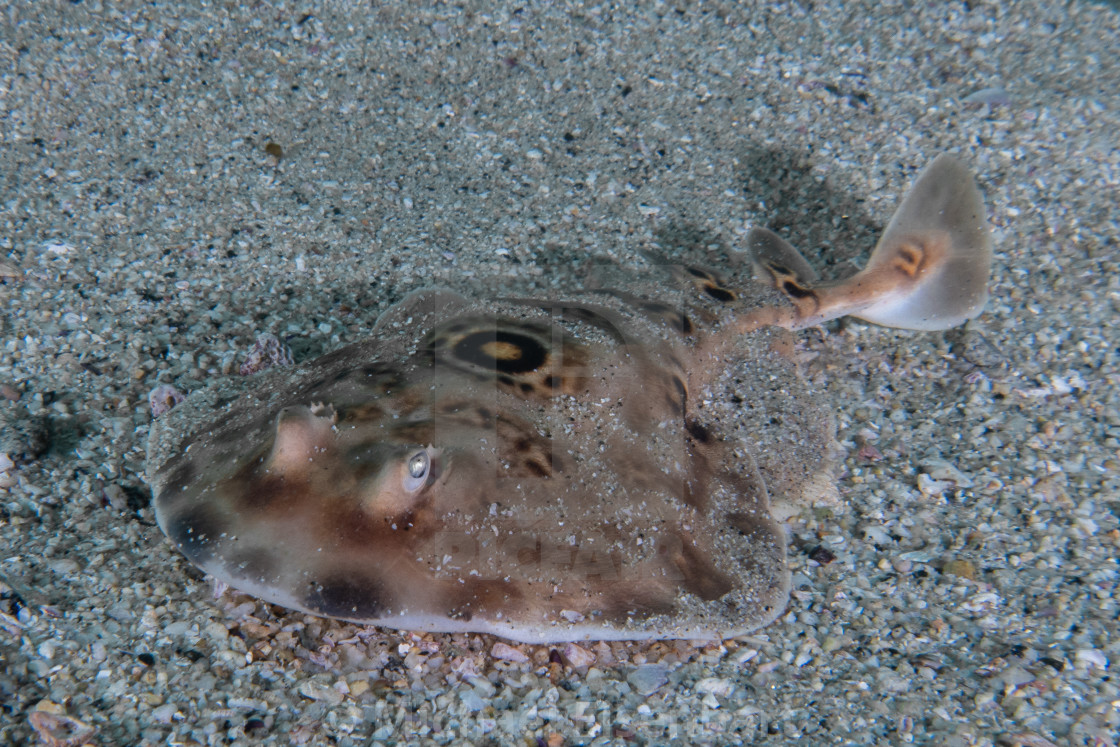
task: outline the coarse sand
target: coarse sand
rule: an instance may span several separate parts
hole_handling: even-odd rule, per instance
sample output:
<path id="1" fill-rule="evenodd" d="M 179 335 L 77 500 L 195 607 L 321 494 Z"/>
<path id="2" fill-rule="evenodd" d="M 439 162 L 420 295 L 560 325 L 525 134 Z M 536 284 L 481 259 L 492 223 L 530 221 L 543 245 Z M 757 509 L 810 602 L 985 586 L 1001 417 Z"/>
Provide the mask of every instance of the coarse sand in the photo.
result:
<path id="1" fill-rule="evenodd" d="M 758 744 L 1115 745 L 1120 738 L 1117 557 L 1120 552 L 1120 217 L 1120 13 L 1107 3 L 844 2 L 628 4 L 525 3 L 74 2 L 10 2 L 0 13 L 0 619 L 0 744 L 555 745 Z M 476 635 L 417 635 L 310 618 L 211 587 L 155 527 L 143 476 L 151 390 L 164 383 L 186 393 L 237 369 L 260 333 L 287 339 L 299 361 L 362 337 L 383 309 L 418 287 L 559 287 L 591 256 L 638 266 L 643 249 L 671 246 L 738 248 L 751 225 L 775 228 L 831 278 L 858 268 L 915 171 L 943 151 L 972 168 L 986 199 L 995 240 L 991 303 L 979 319 L 949 333 L 906 333 L 845 320 L 800 334 L 807 375 L 830 396 L 845 454 L 838 478 L 840 506 L 805 510 L 787 520 L 794 593 L 785 616 L 750 637 L 728 641 L 525 646 Z"/>

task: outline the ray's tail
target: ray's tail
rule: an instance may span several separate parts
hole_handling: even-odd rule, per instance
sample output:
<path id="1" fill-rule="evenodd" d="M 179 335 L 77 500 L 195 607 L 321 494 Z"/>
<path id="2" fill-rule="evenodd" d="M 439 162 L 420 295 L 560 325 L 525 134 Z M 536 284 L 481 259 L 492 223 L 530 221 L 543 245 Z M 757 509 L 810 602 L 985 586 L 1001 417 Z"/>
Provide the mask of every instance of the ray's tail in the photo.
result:
<path id="1" fill-rule="evenodd" d="M 978 315 L 986 303 L 992 250 L 982 197 L 968 169 L 944 153 L 932 161 L 919 175 L 878 242 L 865 269 L 844 280 L 818 282 L 816 273 L 792 245 L 767 229 L 753 228 L 748 236 L 748 247 L 757 272 L 790 300 L 790 306 L 757 309 L 744 316 L 737 325 L 742 332 L 773 325 L 796 330 L 848 315 L 889 327 L 920 330 L 948 329 Z"/>

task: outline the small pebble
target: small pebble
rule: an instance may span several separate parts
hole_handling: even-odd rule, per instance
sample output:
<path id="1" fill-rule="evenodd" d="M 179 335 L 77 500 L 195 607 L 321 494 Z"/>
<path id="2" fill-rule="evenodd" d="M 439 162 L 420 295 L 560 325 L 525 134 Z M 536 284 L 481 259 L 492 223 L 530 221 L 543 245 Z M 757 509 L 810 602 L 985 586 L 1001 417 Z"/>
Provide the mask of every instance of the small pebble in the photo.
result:
<path id="1" fill-rule="evenodd" d="M 919 473 L 917 477 L 917 485 L 919 490 L 923 495 L 930 496 L 939 496 L 947 490 L 954 487 L 954 482 L 947 480 L 937 480 L 925 473 Z"/>
<path id="2" fill-rule="evenodd" d="M 239 373 L 243 376 L 249 376 L 277 366 L 290 365 L 294 362 L 290 348 L 281 342 L 279 338 L 271 334 L 262 334 L 257 339 L 249 352 L 245 361 L 239 368 Z"/>
<path id="3" fill-rule="evenodd" d="M 476 712 L 481 710 L 485 707 L 486 703 L 474 688 L 467 688 L 460 691 L 460 699 L 467 710 L 471 712 Z"/>
<path id="4" fill-rule="evenodd" d="M 491 650 L 491 655 L 496 659 L 520 663 L 528 661 L 529 657 L 524 652 L 505 643 L 501 642 L 496 642 Z"/>
<path id="5" fill-rule="evenodd" d="M 1103 670 L 1107 669 L 1109 665 L 1109 661 L 1102 651 L 1095 649 L 1080 649 L 1076 652 L 1075 661 L 1078 666 Z"/>
<path id="6" fill-rule="evenodd" d="M 30 715 L 29 720 L 32 727 L 47 747 L 76 747 L 84 744 L 94 737 L 97 729 L 89 724 L 63 714 L 60 706 L 43 700 Z"/>
<path id="7" fill-rule="evenodd" d="M 976 91 L 966 96 L 961 100 L 966 106 L 975 107 L 983 107 L 989 115 L 993 108 L 999 106 L 1010 106 L 1012 102 L 1011 96 L 1002 87 L 988 87 Z"/>
<path id="8" fill-rule="evenodd" d="M 925 459 L 919 465 L 923 472 L 936 481 L 948 481 L 958 488 L 968 488 L 973 486 L 973 480 L 946 460 L 940 459 Z"/>
<path id="9" fill-rule="evenodd" d="M 563 649 L 563 658 L 574 669 L 583 669 L 589 667 L 595 663 L 596 657 L 594 653 L 573 643 L 566 643 Z"/>
<path id="10" fill-rule="evenodd" d="M 638 667 L 627 676 L 627 680 L 640 695 L 650 695 L 668 682 L 668 671 L 665 666 L 658 664 L 645 664 Z"/>
<path id="11" fill-rule="evenodd" d="M 169 411 L 181 402 L 185 401 L 186 397 L 170 384 L 161 384 L 150 391 L 148 397 L 151 413 L 153 418 L 157 418 Z"/>
<path id="12" fill-rule="evenodd" d="M 322 701 L 332 705 L 339 705 L 344 699 L 344 694 L 339 690 L 332 686 L 317 680 L 306 680 L 299 685 L 298 692 L 305 697 L 311 700 Z"/>
<path id="13" fill-rule="evenodd" d="M 722 697 L 730 697 L 735 689 L 734 683 L 728 679 L 710 677 L 699 680 L 695 685 L 695 691 L 702 693 L 708 693 Z"/>
<path id="14" fill-rule="evenodd" d="M 943 568 L 944 573 L 973 581 L 977 580 L 977 570 L 974 564 L 970 561 L 966 559 L 955 559 L 946 562 Z"/>
<path id="15" fill-rule="evenodd" d="M 152 710 L 152 718 L 158 723 L 167 724 L 171 723 L 173 719 L 178 712 L 178 708 L 176 704 L 172 703 L 167 703 Z"/>
<path id="16" fill-rule="evenodd" d="M 15 478 L 14 473 L 15 464 L 7 453 L 0 452 L 0 488 L 5 488 L 10 487 L 15 484 Z"/>

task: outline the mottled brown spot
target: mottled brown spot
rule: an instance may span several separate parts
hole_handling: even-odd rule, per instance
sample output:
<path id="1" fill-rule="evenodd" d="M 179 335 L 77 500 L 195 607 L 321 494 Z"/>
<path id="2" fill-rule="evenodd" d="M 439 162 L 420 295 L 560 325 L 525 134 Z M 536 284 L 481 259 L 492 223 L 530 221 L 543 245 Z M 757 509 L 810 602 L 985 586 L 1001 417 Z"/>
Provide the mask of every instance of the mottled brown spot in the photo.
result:
<path id="1" fill-rule="evenodd" d="M 370 363 L 361 366 L 359 370 L 361 374 L 369 378 L 379 379 L 385 377 L 394 377 L 398 376 L 398 372 L 396 368 L 390 365 L 382 363 Z"/>
<path id="2" fill-rule="evenodd" d="M 436 423 L 430 420 L 419 422 L 399 424 L 392 429 L 394 441 L 423 445 L 435 443 L 436 437 Z"/>
<path id="3" fill-rule="evenodd" d="M 711 443 L 715 440 L 713 435 L 709 428 L 695 419 L 691 419 L 686 422 L 686 430 L 698 443 L 706 445 Z"/>
<path id="4" fill-rule="evenodd" d="M 542 549 L 539 541 L 533 541 L 532 545 L 522 545 L 516 548 L 515 555 L 518 563 L 522 565 L 534 566 L 535 567 L 540 565 L 542 558 Z"/>
<path id="5" fill-rule="evenodd" d="M 495 431 L 499 442 L 499 458 L 510 468 L 502 474 L 509 477 L 542 477 L 552 474 L 554 469 L 558 469 L 560 465 L 554 465 L 552 439 L 540 434 L 528 423 L 507 415 L 502 415 L 497 419 Z"/>
<path id="6" fill-rule="evenodd" d="M 701 551 L 687 538 L 682 538 L 681 544 L 672 561 L 683 576 L 682 586 L 688 591 L 706 601 L 715 600 L 732 590 L 736 586 L 731 577 L 720 571 L 706 554 Z"/>
<path id="7" fill-rule="evenodd" d="M 298 500 L 299 492 L 307 484 L 302 480 L 294 480 L 292 476 L 263 473 L 255 469 L 255 464 L 253 469 L 247 474 L 240 475 L 237 481 L 241 487 L 239 492 L 238 511 L 252 514 L 278 509 L 281 503 L 289 501 L 295 496 Z"/>
<path id="8" fill-rule="evenodd" d="M 680 415 L 684 415 L 687 408 L 687 398 L 688 394 L 686 384 L 680 376 L 674 375 L 670 378 L 673 389 L 673 393 L 669 395 L 668 400 L 673 409 Z"/>
<path id="9" fill-rule="evenodd" d="M 529 459 L 524 462 L 524 466 L 531 475 L 538 477 L 545 477 L 551 475 L 551 470 L 543 464 L 535 460 Z"/>
<path id="10" fill-rule="evenodd" d="M 436 406 L 436 410 L 440 413 L 445 414 L 457 414 L 466 410 L 469 410 L 475 406 L 472 400 L 465 398 L 453 398 L 439 401 Z"/>
<path id="11" fill-rule="evenodd" d="M 339 424 L 356 422 L 359 423 L 379 421 L 386 417 L 387 413 L 378 401 L 368 401 L 357 405 L 346 407 L 338 412 L 338 420 Z"/>
<path id="12" fill-rule="evenodd" d="M 916 277 L 920 271 L 925 255 L 924 249 L 909 243 L 905 243 L 897 247 L 896 252 L 896 258 L 893 264 L 898 269 L 910 277 Z"/>
<path id="13" fill-rule="evenodd" d="M 630 584 L 611 584 L 607 595 L 609 599 L 602 611 L 604 618 L 616 623 L 623 623 L 632 618 L 641 619 L 656 615 L 664 615 L 672 613 L 676 606 L 675 601 L 676 595 L 671 588 L 652 583 L 635 582 Z"/>
<path id="14" fill-rule="evenodd" d="M 770 525 L 769 518 L 746 512 L 729 512 L 726 517 L 729 523 L 745 537 L 753 543 L 772 542 L 773 532 Z"/>
<path id="15" fill-rule="evenodd" d="M 732 292 L 726 289 L 716 285 L 711 285 L 705 284 L 704 290 L 710 297 L 722 303 L 728 303 L 736 300 L 736 295 Z"/>
<path id="16" fill-rule="evenodd" d="M 384 615 L 388 610 L 388 600 L 382 583 L 375 578 L 346 574 L 337 574 L 312 583 L 305 599 L 308 608 L 324 615 L 341 618 L 360 619 L 375 619 Z"/>
<path id="17" fill-rule="evenodd" d="M 380 557 L 391 557 L 395 554 L 408 554 L 417 542 L 431 538 L 443 526 L 431 508 L 431 498 L 427 493 L 421 492 L 410 507 L 391 515 L 381 514 L 375 515 L 352 496 L 340 496 L 339 500 L 323 505 L 317 515 L 310 519 L 318 525 L 323 536 L 332 536 L 341 552 L 367 553 L 374 549 Z"/>
<path id="18" fill-rule="evenodd" d="M 792 280 L 784 280 L 781 285 L 782 291 L 793 299 L 802 299 L 814 296 L 814 291 L 803 287 Z"/>
<path id="19" fill-rule="evenodd" d="M 226 523 L 223 519 L 206 506 L 193 506 L 169 520 L 164 528 L 167 535 L 192 562 L 201 565 L 206 563 L 214 557 L 216 550 L 215 543 L 223 533 Z"/>
<path id="20" fill-rule="evenodd" d="M 490 428 L 494 426 L 496 415 L 487 407 L 478 405 L 472 400 L 453 400 L 448 402 L 442 402 L 436 408 L 438 424 L 442 426 L 453 423 L 478 428 Z"/>

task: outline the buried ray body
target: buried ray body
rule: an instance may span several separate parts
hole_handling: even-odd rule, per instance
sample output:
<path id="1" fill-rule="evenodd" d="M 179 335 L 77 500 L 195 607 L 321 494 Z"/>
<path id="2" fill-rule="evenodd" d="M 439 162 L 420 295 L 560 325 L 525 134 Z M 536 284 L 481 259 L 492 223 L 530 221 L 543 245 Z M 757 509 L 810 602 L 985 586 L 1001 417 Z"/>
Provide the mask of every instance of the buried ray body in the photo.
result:
<path id="1" fill-rule="evenodd" d="M 828 460 L 832 422 L 781 351 L 784 332 L 845 315 L 910 329 L 944 329 L 979 314 L 985 300 L 991 250 L 979 194 L 967 170 L 943 155 L 925 169 L 889 225 L 865 269 L 844 281 L 820 282 L 795 250 L 771 232 L 756 228 L 747 238 L 753 264 L 771 288 L 750 287 L 747 269 L 728 268 L 729 282 L 696 267 L 655 267 L 666 276 L 656 282 L 634 278 L 552 298 L 472 300 L 441 289 L 415 293 L 383 314 L 370 338 L 309 362 L 206 388 L 155 422 L 149 445 L 149 474 L 159 526 L 194 564 L 234 587 L 287 607 L 338 618 L 416 630 L 489 632 L 521 641 L 729 637 L 766 625 L 784 609 L 788 594 L 785 540 L 769 500 L 810 501 L 833 489 Z"/>

